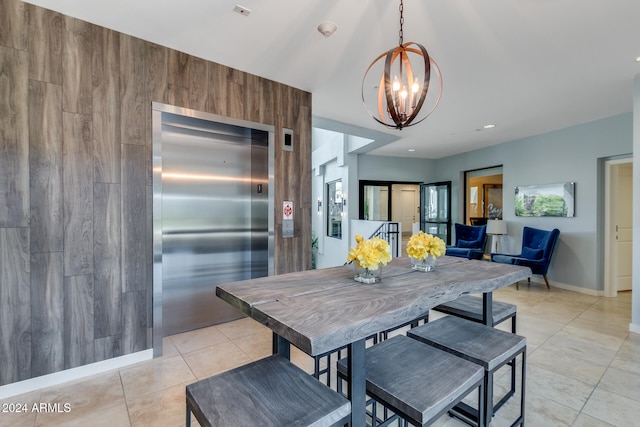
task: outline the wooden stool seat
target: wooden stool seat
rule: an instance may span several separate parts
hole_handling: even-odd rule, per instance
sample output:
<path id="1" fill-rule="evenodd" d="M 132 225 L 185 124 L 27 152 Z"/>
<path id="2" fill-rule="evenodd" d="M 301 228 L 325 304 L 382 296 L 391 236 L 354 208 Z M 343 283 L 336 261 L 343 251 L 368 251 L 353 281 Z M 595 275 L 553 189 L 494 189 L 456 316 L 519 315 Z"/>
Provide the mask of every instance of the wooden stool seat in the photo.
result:
<path id="1" fill-rule="evenodd" d="M 270 426 L 274 427 L 295 426 L 304 426 L 325 427 L 341 426 L 350 421 L 351 405 L 347 399 L 329 388 L 281 356 L 274 355 L 197 382 L 186 387 L 187 426 L 190 426 L 191 411 L 201 426 L 231 427 L 246 426 Z"/>
<path id="2" fill-rule="evenodd" d="M 436 306 L 433 310 L 452 315 L 483 324 L 483 298 L 469 295 L 464 295 L 455 300 Z M 493 300 L 492 305 L 492 327 L 510 318 L 512 319 L 512 332 L 516 334 L 516 322 L 517 306 Z"/>
<path id="3" fill-rule="evenodd" d="M 386 340 L 367 349 L 365 354 L 366 372 L 366 386 L 367 394 L 376 401 L 413 424 L 421 426 L 429 425 L 467 396 L 474 389 L 479 388 L 479 405 L 481 412 L 484 392 L 483 384 L 484 370 L 478 365 L 401 335 Z M 348 381 L 347 360 L 343 359 L 338 362 L 337 369 L 339 377 Z"/>
<path id="4" fill-rule="evenodd" d="M 515 392 L 515 378 L 512 377 L 511 389 L 494 407 L 493 402 L 493 373 L 498 369 L 508 363 L 514 363 L 517 356 L 522 354 L 521 405 L 521 414 L 512 425 L 521 425 L 524 421 L 524 406 L 526 359 L 526 338 L 515 334 L 496 329 L 491 327 L 454 316 L 446 316 L 408 331 L 407 336 L 473 362 L 484 368 L 485 372 L 485 424 L 488 425 L 494 412 L 502 406 Z M 474 418 L 479 416 L 467 405 L 461 404 L 456 407 L 458 414 L 466 418 Z"/>

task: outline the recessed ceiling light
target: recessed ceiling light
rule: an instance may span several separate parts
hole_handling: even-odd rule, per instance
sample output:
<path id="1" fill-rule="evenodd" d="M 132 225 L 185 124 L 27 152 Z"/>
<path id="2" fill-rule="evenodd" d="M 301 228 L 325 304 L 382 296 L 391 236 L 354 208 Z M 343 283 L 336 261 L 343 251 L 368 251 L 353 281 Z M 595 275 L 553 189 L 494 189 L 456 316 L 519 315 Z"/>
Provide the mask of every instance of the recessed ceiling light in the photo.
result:
<path id="1" fill-rule="evenodd" d="M 407 150 L 410 152 L 414 152 L 417 150 L 413 148 L 411 148 Z"/>
<path id="2" fill-rule="evenodd" d="M 494 128 L 497 126 L 494 124 L 487 124 L 482 127 L 485 129 L 489 129 Z"/>
<path id="3" fill-rule="evenodd" d="M 638 57 L 636 57 L 635 60 L 636 62 L 640 62 L 640 56 Z"/>

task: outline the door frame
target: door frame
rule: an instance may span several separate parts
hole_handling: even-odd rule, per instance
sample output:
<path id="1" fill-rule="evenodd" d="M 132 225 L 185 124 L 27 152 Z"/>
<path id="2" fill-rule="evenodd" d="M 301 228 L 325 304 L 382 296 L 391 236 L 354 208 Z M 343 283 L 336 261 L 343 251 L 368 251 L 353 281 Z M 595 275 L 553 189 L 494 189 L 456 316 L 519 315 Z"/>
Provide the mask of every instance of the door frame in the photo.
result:
<path id="1" fill-rule="evenodd" d="M 358 208 L 359 212 L 358 217 L 360 220 L 364 220 L 364 186 L 386 186 L 388 189 L 389 198 L 388 199 L 388 221 L 390 222 L 393 217 L 392 202 L 392 186 L 397 184 L 402 185 L 420 185 L 420 182 L 400 181 L 367 180 L 359 180 L 359 193 L 358 198 L 359 204 Z"/>
<path id="2" fill-rule="evenodd" d="M 162 356 L 163 346 L 163 289 L 162 256 L 163 250 L 162 239 L 162 113 L 168 113 L 190 117 L 208 121 L 264 131 L 268 133 L 268 210 L 269 214 L 268 223 L 268 275 L 273 276 L 275 269 L 275 232 L 275 207 L 274 194 L 275 146 L 275 126 L 238 119 L 231 118 L 215 114 L 156 102 L 152 102 L 152 245 L 152 254 L 153 258 L 152 273 L 152 314 L 153 318 L 152 335 L 153 357 L 156 358 Z"/>
<path id="3" fill-rule="evenodd" d="M 617 287 L 613 278 L 616 270 L 613 264 L 615 257 L 610 254 L 616 249 L 615 240 L 615 232 L 612 230 L 615 225 L 612 203 L 612 195 L 615 190 L 612 179 L 614 168 L 619 165 L 624 164 L 633 163 L 633 157 L 622 158 L 624 159 L 605 160 L 605 192 L 604 197 L 605 201 L 604 206 L 604 272 L 604 291 L 605 297 L 616 297 L 618 293 Z"/>

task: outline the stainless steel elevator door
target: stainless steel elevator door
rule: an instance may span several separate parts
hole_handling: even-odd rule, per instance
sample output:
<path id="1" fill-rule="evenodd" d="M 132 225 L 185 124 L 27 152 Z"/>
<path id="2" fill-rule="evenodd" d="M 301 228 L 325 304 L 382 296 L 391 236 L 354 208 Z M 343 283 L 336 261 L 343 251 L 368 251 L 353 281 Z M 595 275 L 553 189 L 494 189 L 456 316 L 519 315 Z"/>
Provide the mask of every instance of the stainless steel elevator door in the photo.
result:
<path id="1" fill-rule="evenodd" d="M 268 275 L 268 139 L 265 132 L 167 113 L 162 114 L 162 244 L 163 332 L 165 336 L 232 320 L 243 316 L 240 312 L 215 296 L 215 288 L 218 284 Z"/>

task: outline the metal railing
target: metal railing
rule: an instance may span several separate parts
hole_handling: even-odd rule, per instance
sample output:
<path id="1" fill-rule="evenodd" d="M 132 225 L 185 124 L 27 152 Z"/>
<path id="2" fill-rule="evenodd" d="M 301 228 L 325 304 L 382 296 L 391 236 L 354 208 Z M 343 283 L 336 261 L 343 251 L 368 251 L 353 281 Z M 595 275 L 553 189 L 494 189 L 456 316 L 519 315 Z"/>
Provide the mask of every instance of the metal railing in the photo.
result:
<path id="1" fill-rule="evenodd" d="M 392 257 L 400 257 L 400 242 L 399 223 L 395 222 L 387 222 L 382 224 L 373 232 L 369 238 L 378 237 L 382 239 L 387 241 L 391 247 Z"/>

